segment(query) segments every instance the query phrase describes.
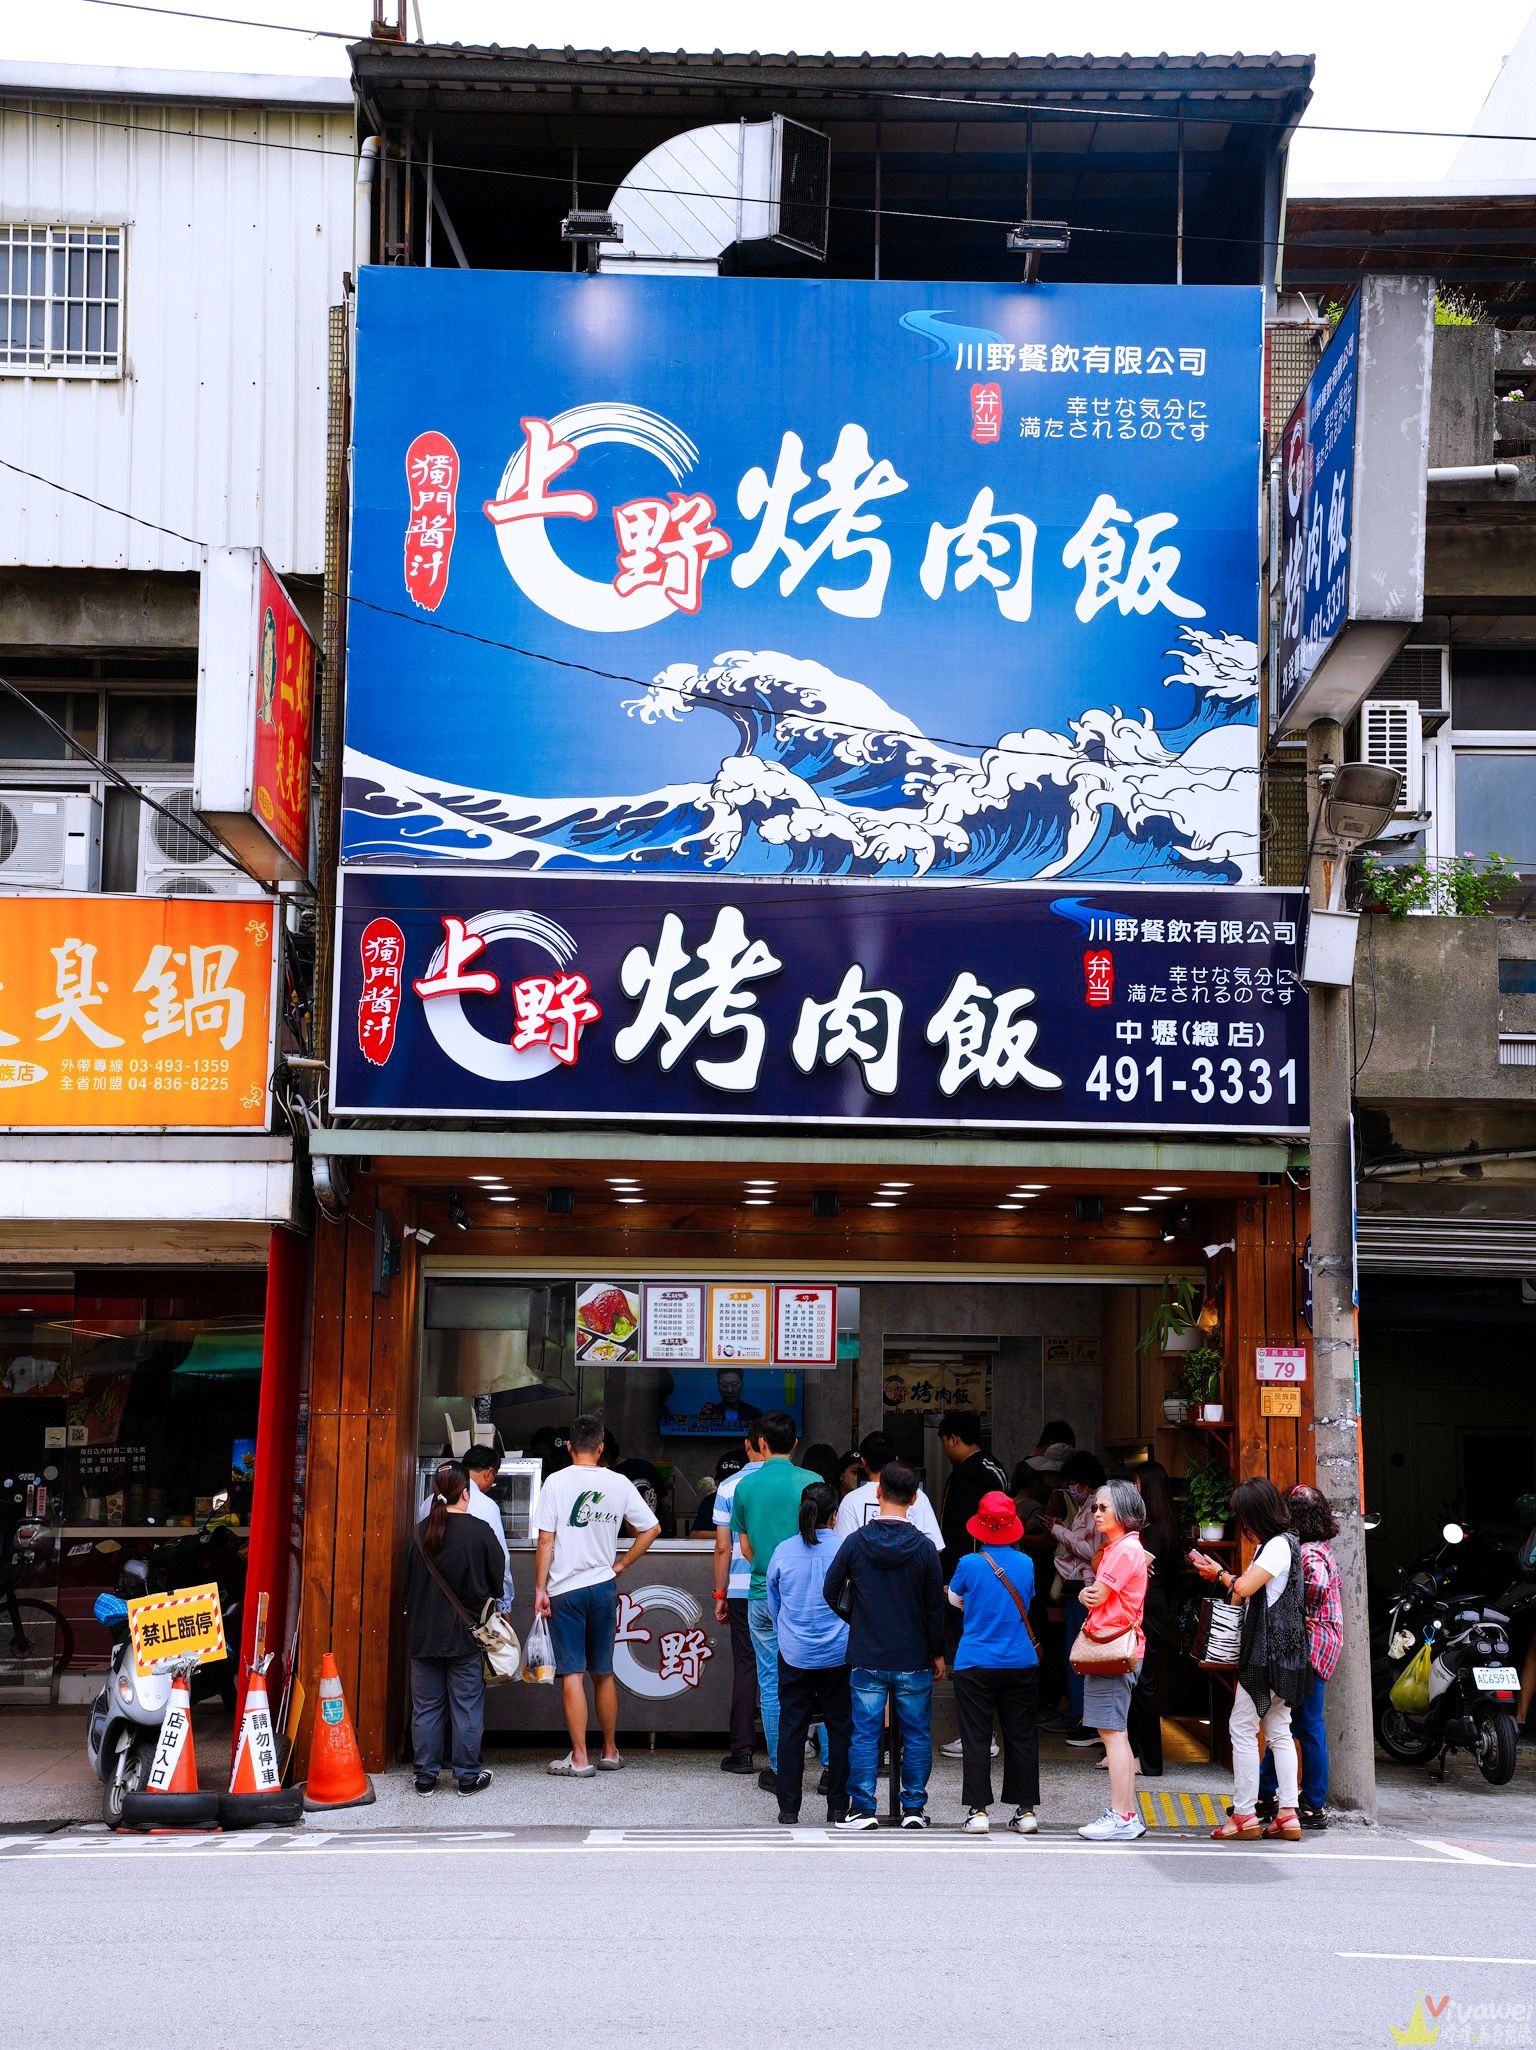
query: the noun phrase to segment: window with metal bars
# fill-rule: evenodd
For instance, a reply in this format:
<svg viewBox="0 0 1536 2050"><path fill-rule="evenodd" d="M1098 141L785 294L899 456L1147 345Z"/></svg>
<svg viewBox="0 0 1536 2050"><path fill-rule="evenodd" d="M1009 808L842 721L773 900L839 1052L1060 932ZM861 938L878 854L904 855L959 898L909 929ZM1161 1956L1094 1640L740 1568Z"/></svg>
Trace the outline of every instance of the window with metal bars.
<svg viewBox="0 0 1536 2050"><path fill-rule="evenodd" d="M0 223L0 374L115 377L122 374L122 284L123 232L121 228Z"/></svg>

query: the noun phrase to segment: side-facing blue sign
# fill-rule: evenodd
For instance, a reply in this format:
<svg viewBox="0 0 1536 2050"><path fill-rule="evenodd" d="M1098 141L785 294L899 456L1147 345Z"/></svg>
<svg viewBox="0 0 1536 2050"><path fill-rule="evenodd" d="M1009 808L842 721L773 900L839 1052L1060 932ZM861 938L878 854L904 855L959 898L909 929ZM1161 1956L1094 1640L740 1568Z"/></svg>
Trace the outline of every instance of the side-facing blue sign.
<svg viewBox="0 0 1536 2050"><path fill-rule="evenodd" d="M364 271L359 294L343 861L597 875L1241 883L1256 880L1260 292L1251 288L956 285L567 276L384 268Z"/></svg>
<svg viewBox="0 0 1536 2050"><path fill-rule="evenodd" d="M1283 717L1348 621L1356 392L1361 304L1357 295L1346 310L1286 426L1282 450L1283 467L1280 536L1281 599L1276 672L1276 710Z"/></svg>
<svg viewBox="0 0 1536 2050"><path fill-rule="evenodd" d="M1291 1133L1307 1127L1306 998L1297 974L1301 893L1124 888L1063 893L1041 886L902 888L641 879L620 890L590 879L350 871L343 878L332 1072L336 1113L377 1117L561 1117L901 1123Z"/></svg>

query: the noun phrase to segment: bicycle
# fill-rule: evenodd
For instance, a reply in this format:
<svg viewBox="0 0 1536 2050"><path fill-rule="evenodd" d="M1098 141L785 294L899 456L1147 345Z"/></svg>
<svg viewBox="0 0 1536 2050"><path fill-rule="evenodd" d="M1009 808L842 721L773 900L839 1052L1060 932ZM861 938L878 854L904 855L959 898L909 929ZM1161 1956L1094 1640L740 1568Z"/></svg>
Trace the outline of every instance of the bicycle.
<svg viewBox="0 0 1536 2050"><path fill-rule="evenodd" d="M23 1673L34 1669L55 1679L71 1661L75 1643L73 1628L57 1606L36 1596L0 1593L0 1679L4 1678L9 1667L19 1667Z"/></svg>

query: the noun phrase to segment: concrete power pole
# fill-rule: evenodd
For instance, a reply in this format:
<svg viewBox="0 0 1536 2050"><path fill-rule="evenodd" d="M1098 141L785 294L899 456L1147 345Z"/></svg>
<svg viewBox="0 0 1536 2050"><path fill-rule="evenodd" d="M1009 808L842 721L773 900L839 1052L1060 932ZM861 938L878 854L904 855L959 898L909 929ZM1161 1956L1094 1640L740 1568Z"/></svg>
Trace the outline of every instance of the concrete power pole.
<svg viewBox="0 0 1536 2050"><path fill-rule="evenodd" d="M1343 1652L1325 1697L1331 1802L1375 1821L1376 1803L1365 1545L1360 1484L1354 1288L1354 1197L1351 1134L1353 1058L1349 987L1318 984L1309 989L1311 1211L1315 1449L1318 1485L1329 1499L1340 1527L1334 1547L1340 1574L1343 1620ZM1342 728L1335 720L1319 719L1307 727L1310 845L1308 892L1313 905L1327 905L1330 867L1341 855L1318 851L1320 806L1328 770L1342 762Z"/></svg>

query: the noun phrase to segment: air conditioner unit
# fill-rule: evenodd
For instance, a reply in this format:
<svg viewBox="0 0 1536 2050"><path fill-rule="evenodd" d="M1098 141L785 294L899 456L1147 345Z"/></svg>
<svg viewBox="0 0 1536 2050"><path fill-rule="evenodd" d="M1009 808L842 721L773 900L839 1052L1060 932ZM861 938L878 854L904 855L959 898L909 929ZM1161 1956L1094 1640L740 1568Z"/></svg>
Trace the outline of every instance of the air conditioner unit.
<svg viewBox="0 0 1536 2050"><path fill-rule="evenodd" d="M1398 770L1403 780L1396 810L1396 816L1419 816L1423 807L1423 736L1420 705L1414 700L1367 699L1360 709L1361 757L1365 762Z"/></svg>
<svg viewBox="0 0 1536 2050"><path fill-rule="evenodd" d="M97 890L100 884L102 820L101 803L87 795L61 792L0 790L0 888L21 887L81 892Z"/></svg>
<svg viewBox="0 0 1536 2050"><path fill-rule="evenodd" d="M261 886L221 856L211 852L206 843L212 836L194 813L190 784L143 784L142 796L158 803L174 816L169 818L145 801L139 807L138 893L171 896L263 897Z"/></svg>

